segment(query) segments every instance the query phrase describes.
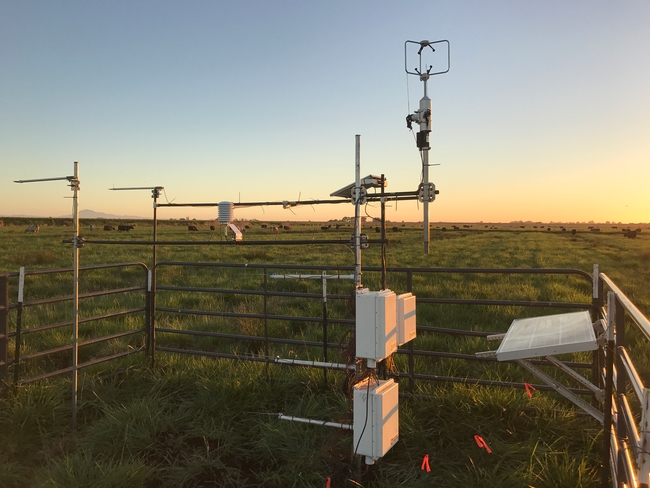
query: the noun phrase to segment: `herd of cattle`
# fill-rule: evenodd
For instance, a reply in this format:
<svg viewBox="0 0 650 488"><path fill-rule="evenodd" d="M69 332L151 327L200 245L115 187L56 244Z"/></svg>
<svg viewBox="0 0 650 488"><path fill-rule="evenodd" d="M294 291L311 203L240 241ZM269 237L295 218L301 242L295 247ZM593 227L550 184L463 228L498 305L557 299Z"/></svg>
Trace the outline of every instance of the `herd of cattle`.
<svg viewBox="0 0 650 488"><path fill-rule="evenodd" d="M127 232L135 228L135 225L118 225L117 230L120 231L127 231ZM112 231L116 230L114 226L110 225L104 225L103 230L106 231ZM94 226L90 225L92 226L89 226L89 230L94 230Z"/></svg>
<svg viewBox="0 0 650 488"><path fill-rule="evenodd" d="M114 230L127 232L135 228L134 224L129 225L118 225L117 228L112 225L103 225L103 231L114 231ZM287 231L291 231L292 227L288 225L269 226L268 224L261 224L261 228L267 229L273 233L278 233L282 230ZM634 229L624 228L622 230L623 237L627 238L634 239L642 232L641 228ZM37 225L29 225L24 232L34 233L38 233L41 227ZM188 225L188 231L195 232L199 231L198 225ZM328 231L332 228L331 224L325 226L321 226L321 231ZM601 228L593 227L589 227L590 232L599 233ZM401 228L395 226L390 229L394 232L402 232ZM91 224L87 227L91 231L95 231L95 226ZM215 231L216 227L213 225L209 225L210 231ZM377 233L382 232L379 226L374 228ZM461 230L458 226L454 225L452 230ZM338 229L342 226L336 223L335 228ZM245 224L244 229L248 230L250 226ZM566 227L561 227L562 232L566 232ZM576 229L572 229L572 234L576 235ZM447 227L442 227L441 231L446 231ZM472 226L463 225L464 229ZM496 227L491 227L491 229L496 229ZM617 227L612 227L612 229L617 229ZM549 226L548 231L552 230Z"/></svg>

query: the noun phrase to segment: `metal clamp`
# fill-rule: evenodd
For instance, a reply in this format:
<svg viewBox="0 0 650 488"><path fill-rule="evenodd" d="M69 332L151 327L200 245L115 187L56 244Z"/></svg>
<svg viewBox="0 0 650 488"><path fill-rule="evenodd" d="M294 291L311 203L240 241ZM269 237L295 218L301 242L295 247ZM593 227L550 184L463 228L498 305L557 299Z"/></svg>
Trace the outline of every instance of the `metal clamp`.
<svg viewBox="0 0 650 488"><path fill-rule="evenodd" d="M439 191L435 189L435 185L431 182L427 184L428 186L428 202L433 202L435 199L435 195L439 194ZM418 200L423 203L425 200L424 183L420 183L418 190Z"/></svg>
<svg viewBox="0 0 650 488"><path fill-rule="evenodd" d="M368 237L367 234L360 234L360 248L363 249L368 249L369 247ZM355 248L355 236L351 234L349 244L351 248Z"/></svg>
<svg viewBox="0 0 650 488"><path fill-rule="evenodd" d="M356 192L357 188L353 187L351 191L351 203L355 205L358 203L362 205L366 203L367 195L367 190L365 187L361 186L358 189L358 198Z"/></svg>

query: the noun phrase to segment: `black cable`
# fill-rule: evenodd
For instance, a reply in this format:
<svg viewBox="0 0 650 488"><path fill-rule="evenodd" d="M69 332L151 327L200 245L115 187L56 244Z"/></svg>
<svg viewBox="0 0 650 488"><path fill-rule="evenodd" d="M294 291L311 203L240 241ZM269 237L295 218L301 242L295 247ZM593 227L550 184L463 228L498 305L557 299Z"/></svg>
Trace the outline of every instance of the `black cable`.
<svg viewBox="0 0 650 488"><path fill-rule="evenodd" d="M367 389L366 408L364 425L360 435L359 439L355 448L353 458L357 455L358 449L362 438L365 432L366 427L367 427L369 404L370 403L369 396L369 391L370 387L371 377L367 377Z"/></svg>

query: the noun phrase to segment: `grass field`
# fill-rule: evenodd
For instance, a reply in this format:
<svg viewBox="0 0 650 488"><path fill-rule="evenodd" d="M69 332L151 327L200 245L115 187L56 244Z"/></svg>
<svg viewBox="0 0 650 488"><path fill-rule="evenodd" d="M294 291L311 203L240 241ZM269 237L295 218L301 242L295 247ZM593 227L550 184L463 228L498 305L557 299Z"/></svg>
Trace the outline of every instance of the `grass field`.
<svg viewBox="0 0 650 488"><path fill-rule="evenodd" d="M187 487L324 486L329 476L332 486L403 487L589 487L598 485L601 433L598 424L555 395L536 391L532 399L521 390L416 381L416 398L400 400L400 441L377 465L359 472L351 458L350 432L275 420L276 413L351 424L351 406L341 373L330 373L326 387L321 370L158 353L156 368L150 370L142 352L116 362L90 368L80 375L79 429L70 430L70 381L64 377L11 389L0 405L0 486ZM448 223L432 227L431 254L422 255L421 232L414 224L399 224L399 232L389 231L388 266L469 267L577 268L591 273L593 264L613 279L646 316L650 313L650 228L634 239L624 239L619 229L602 226L598 234L585 226L536 226L475 224L455 230ZM292 223L293 230L274 235L253 222L245 239L342 239L341 246L159 247L157 261L183 261L350 266L354 259L346 244L352 227L322 231L320 223ZM505 276L452 274L443 276L414 275L412 288L418 297L471 298L591 302L591 287L573 277ZM0 227L2 272L71 266L70 227L59 225L42 226L39 234L26 234L22 225ZM418 325L504 332L513 318L554 311L517 307L426 305L418 308ZM259 270L215 270L167 266L159 268L158 284L200 287L259 289L265 279ZM429 374L533 382L523 371L506 364L488 366L458 359L417 357L416 369ZM213 296L201 292L159 292L157 306L256 313L262 304L256 296ZM191 316L157 313L157 327L259 335L261 322L244 318ZM81 265L140 261L151 266L151 249L147 246L114 246L87 244L80 252ZM143 284L142 270L134 268L81 272L81 293ZM159 333L158 345L249 354L264 352L249 343ZM464 338L428 333L417 336L415 348L472 354L495 346L480 338ZM25 300L71 294L71 275L28 277ZM142 291L82 300L80 317L141 305ZM26 309L23 326L27 328L71 319L69 302ZM81 340L141 326L142 313L80 327ZM160 224L159 240L220 240L219 234L199 224L199 233L173 223ZM320 301L276 297L267 306L290 315L320 316ZM23 354L69 344L69 329L56 329L22 341ZM311 323L273 321L268 326L279 336L318 341L321 331ZM153 236L150 223L143 222L128 233L83 230L88 239L147 240ZM645 383L650 381L650 350L639 335L630 334L632 356ZM141 336L113 341L88 349L86 358L144 345ZM320 281L273 281L273 290L319 293ZM70 355L66 351L49 360L24 364L24 375L66 365ZM319 348L277 346L269 355L319 359ZM363 266L380 266L380 246L373 246L363 254ZM329 312L333 318L352 318L344 301L333 301ZM398 292L406 291L403 275L389 275L388 287ZM351 282L331 282L329 294L350 294ZM366 273L363 282L372 289L380 287L379 273ZM349 327L332 324L330 342L337 342ZM474 435L481 435L492 448L491 455L476 446ZM419 469L424 455L429 454L431 473ZM405 371L405 358L397 356L396 368ZM586 354L575 356L576 361L588 361Z"/></svg>

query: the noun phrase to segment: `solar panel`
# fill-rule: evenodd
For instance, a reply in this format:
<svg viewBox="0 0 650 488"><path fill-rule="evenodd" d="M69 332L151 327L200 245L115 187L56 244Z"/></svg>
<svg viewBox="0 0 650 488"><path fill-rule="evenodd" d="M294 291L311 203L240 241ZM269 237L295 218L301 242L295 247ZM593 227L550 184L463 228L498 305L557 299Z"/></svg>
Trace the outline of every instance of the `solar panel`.
<svg viewBox="0 0 650 488"><path fill-rule="evenodd" d="M589 313L585 311L514 320L505 336L496 353L498 361L502 361L584 351L597 349L596 339Z"/></svg>
<svg viewBox="0 0 650 488"><path fill-rule="evenodd" d="M374 175L369 175L365 177L360 179L360 186L364 188L381 188L381 177ZM333 196L345 198L351 198L352 194L352 190L355 186L355 183L352 183L336 191L331 193L330 196ZM384 187L388 186L387 185L387 181L388 180L384 179Z"/></svg>

